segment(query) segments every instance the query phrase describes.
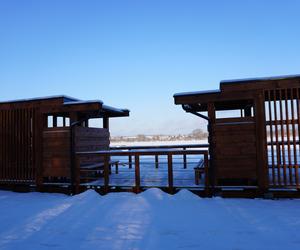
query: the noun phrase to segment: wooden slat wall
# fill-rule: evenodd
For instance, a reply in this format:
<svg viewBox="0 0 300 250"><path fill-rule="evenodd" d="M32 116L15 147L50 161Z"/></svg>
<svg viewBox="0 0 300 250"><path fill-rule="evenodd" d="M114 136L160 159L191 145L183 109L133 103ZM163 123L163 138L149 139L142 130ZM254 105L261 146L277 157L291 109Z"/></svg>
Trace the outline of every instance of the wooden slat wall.
<svg viewBox="0 0 300 250"><path fill-rule="evenodd" d="M269 176L270 186L275 187L295 187L299 188L299 172L300 150L299 144L300 124L300 115L299 104L300 88L290 88L288 89L274 89L265 91L266 103L265 107L266 113L266 125L268 145L268 154Z"/></svg>
<svg viewBox="0 0 300 250"><path fill-rule="evenodd" d="M104 128L98 129L100 128L98 128L76 127L75 134L75 144L76 152L94 151L103 150L108 150L110 142L109 138L110 134L109 135L109 130ZM91 155L93 156L86 156L81 159L82 164L86 165L90 164L97 163L104 161L104 158L101 156L95 156Z"/></svg>
<svg viewBox="0 0 300 250"><path fill-rule="evenodd" d="M70 177L70 155L71 157L70 150L70 128L60 128L54 127L56 128L49 128L44 130L43 133L43 174L42 172L43 177Z"/></svg>
<svg viewBox="0 0 300 250"><path fill-rule="evenodd" d="M70 178L71 170L70 172L71 160L71 150L70 145L71 141L70 134L70 127L59 127L54 128L48 128L43 131L43 177L63 177ZM81 127L75 127L75 152L81 151L82 152L88 151L105 150L109 149L109 131L106 129L93 128ZM80 160L84 164L89 164L98 163L103 161L103 157L97 156L82 157L84 158Z"/></svg>
<svg viewBox="0 0 300 250"><path fill-rule="evenodd" d="M226 179L237 180L248 179L254 181L257 179L256 162L256 147L255 124L253 118L248 117L244 118L234 118L234 122L230 117L226 123L226 119L217 119L215 124L212 129L213 138L212 139L216 148L214 148L215 156L214 163L217 170L216 173L216 178L218 182Z"/></svg>
<svg viewBox="0 0 300 250"><path fill-rule="evenodd" d="M0 110L0 179L0 183L7 184L34 182L35 178L35 170L33 162L33 148L32 144L33 128L31 124L33 119L34 111L32 108L26 108L24 109L20 109Z"/></svg>

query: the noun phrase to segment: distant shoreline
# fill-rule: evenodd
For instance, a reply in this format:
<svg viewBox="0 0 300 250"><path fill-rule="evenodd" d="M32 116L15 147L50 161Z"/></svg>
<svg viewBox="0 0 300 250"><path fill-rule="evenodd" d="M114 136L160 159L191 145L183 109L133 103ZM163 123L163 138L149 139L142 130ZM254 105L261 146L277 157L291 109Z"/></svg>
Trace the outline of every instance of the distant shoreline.
<svg viewBox="0 0 300 250"><path fill-rule="evenodd" d="M195 140L183 140L165 141L130 141L132 142L125 141L121 141L115 142L117 141L111 141L111 146L149 146L168 145L173 145L196 144L204 144L208 143L208 140L206 139L197 140L193 139Z"/></svg>

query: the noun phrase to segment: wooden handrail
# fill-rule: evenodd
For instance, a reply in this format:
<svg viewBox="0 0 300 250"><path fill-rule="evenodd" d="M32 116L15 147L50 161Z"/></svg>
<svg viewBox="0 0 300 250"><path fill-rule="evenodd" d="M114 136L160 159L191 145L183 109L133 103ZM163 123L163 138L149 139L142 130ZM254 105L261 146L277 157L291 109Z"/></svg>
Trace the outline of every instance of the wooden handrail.
<svg viewBox="0 0 300 250"><path fill-rule="evenodd" d="M134 157L135 177L135 183L134 190L136 193L140 192L141 183L140 170L140 156L147 156L151 155L156 157L164 155L167 156L168 172L168 187L170 194L174 191L173 166L172 160L174 155L202 155L204 159L205 179L205 185L209 185L208 172L208 150L191 149L185 150L186 149L156 148L152 148L150 149L117 150L92 151L88 152L76 152L76 161L80 161L80 156L94 155L103 156L105 161L104 166L104 191L109 193L109 164L108 162L111 156L123 156ZM76 162L76 167L80 166L80 162ZM154 165L158 164L155 159ZM76 172L79 173L79 171Z"/></svg>

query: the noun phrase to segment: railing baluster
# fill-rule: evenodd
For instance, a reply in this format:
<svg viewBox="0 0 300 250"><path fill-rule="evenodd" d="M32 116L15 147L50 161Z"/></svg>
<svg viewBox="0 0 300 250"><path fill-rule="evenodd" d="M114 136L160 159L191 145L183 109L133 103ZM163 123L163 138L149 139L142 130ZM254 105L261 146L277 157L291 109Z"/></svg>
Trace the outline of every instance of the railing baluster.
<svg viewBox="0 0 300 250"><path fill-rule="evenodd" d="M129 154L128 158L129 162L129 167L131 170L132 166L132 156ZM130 148L129 151L130 153Z"/></svg>
<svg viewBox="0 0 300 250"><path fill-rule="evenodd" d="M281 138L283 162L283 172L284 176L283 177L284 181L284 185L287 185L286 161L285 149L285 145L284 143L285 139L284 126L283 109L283 104L284 100L282 98L282 90L279 91L280 109L280 116L281 134Z"/></svg>
<svg viewBox="0 0 300 250"><path fill-rule="evenodd" d="M184 152L183 156L184 168L185 170L187 167L187 156ZM185 152L186 148L186 147L184 147L183 149Z"/></svg>
<svg viewBox="0 0 300 250"><path fill-rule="evenodd" d="M207 151L204 155L204 163L205 179L205 190L208 190L210 186L209 183L210 185L209 178L209 164L208 155Z"/></svg>
<svg viewBox="0 0 300 250"><path fill-rule="evenodd" d="M139 154L136 154L135 157L135 192L138 193L140 192L140 159Z"/></svg>
<svg viewBox="0 0 300 250"><path fill-rule="evenodd" d="M168 176L169 192L172 193L173 191L173 169L172 158L172 154L170 153L168 153Z"/></svg>
<svg viewBox="0 0 300 250"><path fill-rule="evenodd" d="M294 105L294 93L292 88L291 93L291 105L292 123L292 132L293 154L294 157L293 162L293 168L295 176L295 183L297 187L299 184L299 182L297 172L296 165L298 165L297 158L296 140L296 138L295 117L294 110L295 112Z"/></svg>
<svg viewBox="0 0 300 250"><path fill-rule="evenodd" d="M109 190L109 169L110 171L109 166L109 158L108 154L105 154L104 157L104 191L106 194Z"/></svg>

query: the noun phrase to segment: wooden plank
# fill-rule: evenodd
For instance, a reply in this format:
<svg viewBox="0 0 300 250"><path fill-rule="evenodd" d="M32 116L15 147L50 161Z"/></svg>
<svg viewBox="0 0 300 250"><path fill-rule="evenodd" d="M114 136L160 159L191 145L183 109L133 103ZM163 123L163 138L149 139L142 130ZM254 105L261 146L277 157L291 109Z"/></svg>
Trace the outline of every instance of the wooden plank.
<svg viewBox="0 0 300 250"><path fill-rule="evenodd" d="M239 134L244 133L247 131L253 131L255 128L255 123L246 123L234 124L230 123L226 124L227 123L223 123L221 124L217 124L214 126L213 127L213 131L217 134L229 133L234 134ZM234 130L237 128L238 128L238 130Z"/></svg>
<svg viewBox="0 0 300 250"><path fill-rule="evenodd" d="M277 96L276 90L275 89L273 93L274 100L273 105L274 103L274 117L275 131L276 149L277 167L277 176L278 184L281 185L281 167L280 169L281 159L280 154L281 154L279 142L278 129L277 109L277 100L276 96Z"/></svg>
<svg viewBox="0 0 300 250"><path fill-rule="evenodd" d="M297 117L298 125L297 123L298 129L298 140L299 138L298 146L299 152L298 152L300 156L300 96L299 91L300 93L300 88L298 88L296 89L296 93L297 109ZM297 179L299 179L299 174L298 169L299 165L297 163L296 168L297 172L296 176L297 174ZM299 184L297 186L299 189Z"/></svg>
<svg viewBox="0 0 300 250"><path fill-rule="evenodd" d="M135 189L136 193L139 193L140 191L140 159L138 154L135 154Z"/></svg>
<svg viewBox="0 0 300 250"><path fill-rule="evenodd" d="M3 179L6 179L7 177L7 157L8 141L7 124L8 118L8 114L7 116L8 111L7 110L3 110L3 114L4 120L3 118L4 123L3 132L4 139L4 143L5 147L3 149L4 158L3 161L3 172L4 176Z"/></svg>
<svg viewBox="0 0 300 250"><path fill-rule="evenodd" d="M282 90L279 91L279 96L280 112L280 116L281 134L281 141L284 141L285 136L284 135L284 128L283 119L284 121L283 114L283 104L284 100L282 98ZM282 146L283 170L283 177L284 185L287 185L287 176L286 165L285 152L285 148L286 147Z"/></svg>
<svg viewBox="0 0 300 250"><path fill-rule="evenodd" d="M170 152L167 157L168 161L168 182L169 190L172 194L173 190L173 168L172 155Z"/></svg>
<svg viewBox="0 0 300 250"><path fill-rule="evenodd" d="M217 181L217 167L214 163L214 161L216 153L215 154L216 143L217 142L212 139L216 136L215 135L213 128L215 126L216 118L215 108L214 103L209 102L207 105L208 111L209 122L208 123L208 128L209 138L208 136L209 148L210 162L209 162L211 170L211 177L212 175L211 183L213 189Z"/></svg>
<svg viewBox="0 0 300 250"><path fill-rule="evenodd" d="M108 192L109 190L109 158L106 154L104 157L104 186L105 192Z"/></svg>
<svg viewBox="0 0 300 250"><path fill-rule="evenodd" d="M272 183L274 186L275 182L275 172L274 155L274 151L273 134L273 125L271 125L270 128L270 135L271 147L271 151L272 173ZM267 91L268 101L269 120L271 121L273 120L272 115L271 102L270 91Z"/></svg>
<svg viewBox="0 0 300 250"><path fill-rule="evenodd" d="M256 138L254 134L252 133L246 133L242 135L244 136L238 135L232 135L224 134L216 136L216 135L211 138L212 141L216 144L220 143L224 144L237 143L255 143L256 145Z"/></svg>
<svg viewBox="0 0 300 250"><path fill-rule="evenodd" d="M265 121L264 96L264 92L262 91L258 91L255 99L255 103L254 107L256 123L256 134L257 140L256 138L257 147L256 145L257 151L257 162L256 162L258 177L258 185L261 192L265 192L268 187L268 182L269 182L268 178L269 174L268 173L267 153L266 130Z"/></svg>
<svg viewBox="0 0 300 250"><path fill-rule="evenodd" d="M293 148L294 164L292 164L298 166L297 155L296 140L297 140L296 136L296 132L295 123L296 125L295 119L295 115L294 113L295 111L293 98L292 98L291 102L291 106L292 126L292 136ZM294 175L293 173L295 183L297 187L299 184L298 173L298 169L294 168ZM291 89L291 95L293 96L293 89Z"/></svg>
<svg viewBox="0 0 300 250"><path fill-rule="evenodd" d="M156 153L155 158L155 168L158 168L159 166L159 157Z"/></svg>
<svg viewBox="0 0 300 250"><path fill-rule="evenodd" d="M36 182L37 188L40 189L43 183L43 170L42 153L43 151L42 142L43 144L42 137L43 130L42 125L42 115L37 107L35 110L35 116L33 121L34 123L34 127L33 131L35 135L35 140L34 142L36 146L35 147L35 151L34 155L35 159L35 164Z"/></svg>
<svg viewBox="0 0 300 250"><path fill-rule="evenodd" d="M293 179L291 165L292 165L291 160L291 153L290 136L290 123L288 122L289 120L289 116L288 93L288 89L285 89L285 105L286 119L287 123L286 128L287 137L288 149L288 159L289 177L289 184L291 184Z"/></svg>
<svg viewBox="0 0 300 250"><path fill-rule="evenodd" d="M4 156L4 147L5 143L4 138L4 130L3 132L4 123L3 110L0 110L0 180L3 180L4 176L3 172L4 170L4 166L3 162Z"/></svg>
<svg viewBox="0 0 300 250"><path fill-rule="evenodd" d="M216 124L218 125L223 123L227 124L226 123L253 123L255 122L254 117L236 117L234 118L217 118L216 120Z"/></svg>
<svg viewBox="0 0 300 250"><path fill-rule="evenodd" d="M79 127L79 126L75 128L76 130L76 136L82 137L81 136L87 137L91 137L100 136L98 137L105 136L109 136L109 130L104 128L97 128Z"/></svg>
<svg viewBox="0 0 300 250"><path fill-rule="evenodd" d="M293 88L298 87L300 83L299 79L279 79L277 80L269 80L261 81L261 80L250 82L246 82L245 80L244 84L234 82L232 83L221 84L220 89L225 92L233 93L236 91L244 90L246 93L246 91L259 90L273 89L280 88Z"/></svg>

